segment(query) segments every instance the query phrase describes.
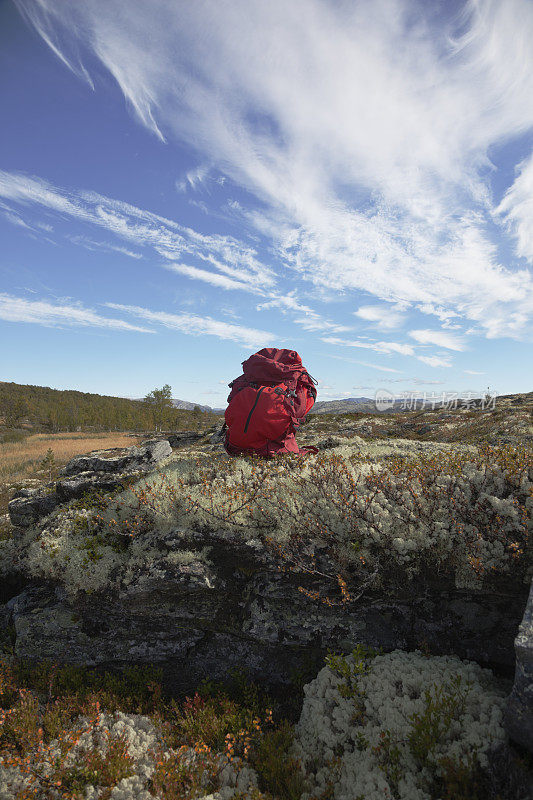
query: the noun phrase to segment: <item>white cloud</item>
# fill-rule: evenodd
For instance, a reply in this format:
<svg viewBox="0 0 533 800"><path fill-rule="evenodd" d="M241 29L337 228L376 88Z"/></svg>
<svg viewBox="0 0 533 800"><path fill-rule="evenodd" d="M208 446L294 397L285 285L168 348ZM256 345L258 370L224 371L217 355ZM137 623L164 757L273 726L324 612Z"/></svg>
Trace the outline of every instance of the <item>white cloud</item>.
<svg viewBox="0 0 533 800"><path fill-rule="evenodd" d="M273 340L277 338L273 333L232 324L206 317L202 317L191 314L176 314L160 311L154 311L137 306L112 303L105 303L108 307L134 315L153 323L157 323L166 327L192 336L211 335L223 339L233 341L252 348L269 346Z"/></svg>
<svg viewBox="0 0 533 800"><path fill-rule="evenodd" d="M148 333L155 333L152 330L125 322L121 320L104 317L80 304L71 305L63 304L53 304L44 300L29 300L4 293L0 293L0 319L11 322L35 323L50 327L74 326L103 328Z"/></svg>
<svg viewBox="0 0 533 800"><path fill-rule="evenodd" d="M346 398L350 397L351 393L350 391L321 391L320 396L318 400L325 398L336 399ZM331 388L333 387L328 387Z"/></svg>
<svg viewBox="0 0 533 800"><path fill-rule="evenodd" d="M450 309L445 309L432 303L423 303L418 305L415 307L423 313L430 315L434 315L438 317L443 323L448 321L451 318L456 317L459 315Z"/></svg>
<svg viewBox="0 0 533 800"><path fill-rule="evenodd" d="M67 235L67 238L75 244L78 244L90 250L101 250L111 252L118 252L131 258L138 260L142 258L142 255L124 247L105 242L98 242L81 235L77 235L73 236Z"/></svg>
<svg viewBox="0 0 533 800"><path fill-rule="evenodd" d="M404 355L414 355L414 347L408 344L382 341L373 343L356 340L348 341L333 337L325 337L320 340L326 343L339 346L343 346L357 348L370 349L382 353L390 353L395 352Z"/></svg>
<svg viewBox="0 0 533 800"><path fill-rule="evenodd" d="M173 262L165 265L167 269L186 276L192 279L201 280L223 289L230 290L240 289L249 292L262 294L262 292L243 282L233 280L225 275L211 272L183 264Z"/></svg>
<svg viewBox="0 0 533 800"><path fill-rule="evenodd" d="M31 230L31 228L20 216L9 211L4 211L3 216L12 224L16 226L25 228Z"/></svg>
<svg viewBox="0 0 533 800"><path fill-rule="evenodd" d="M274 271L260 262L254 249L232 237L212 234L206 235L168 219L131 205L93 192L69 192L59 189L40 179L0 170L0 196L20 205L37 205L63 216L68 216L99 227L130 243L151 249L171 263L185 255L189 255L208 263L217 270L243 283L239 288L256 293L258 288L271 288L277 283ZM131 251L105 242L98 246L116 249L132 256ZM79 243L85 246L92 240L82 236ZM205 280L205 273L200 272L196 277Z"/></svg>
<svg viewBox="0 0 533 800"><path fill-rule="evenodd" d="M363 362L357 362L364 366L370 367L374 369L376 369L380 371L387 372L399 373L400 371L396 369L388 367L384 367L373 363Z"/></svg>
<svg viewBox="0 0 533 800"><path fill-rule="evenodd" d="M482 375L487 374L484 372L477 371L471 370L463 370L464 373L474 375Z"/></svg>
<svg viewBox="0 0 533 800"><path fill-rule="evenodd" d="M353 329L348 326L340 325L321 318L319 315L313 312L302 318L294 318L293 322L308 331L329 331L333 333L342 333L351 331Z"/></svg>
<svg viewBox="0 0 533 800"><path fill-rule="evenodd" d="M184 177L176 181L176 189L180 192L185 192L189 189L195 190L204 184L209 175L209 166L201 165L187 172Z"/></svg>
<svg viewBox="0 0 533 800"><path fill-rule="evenodd" d="M348 326L338 324L322 318L320 315L308 306L300 303L294 295L289 293L285 295L278 295L270 294L270 299L257 305L255 310L264 311L276 308L280 310L283 314L290 312L299 313L303 313L304 317L293 317L293 322L308 331L329 331L333 333L341 333L348 332L353 329Z"/></svg>
<svg viewBox="0 0 533 800"><path fill-rule="evenodd" d="M357 311L353 312L357 317L367 321L376 323L377 327L385 329L393 329L401 326L405 320L405 316L397 310L392 305L368 305L360 307Z"/></svg>
<svg viewBox="0 0 533 800"><path fill-rule="evenodd" d="M261 303L256 306L256 310L260 311L267 310L274 308L278 308L282 313L286 313L288 310L303 313L314 313L310 307L299 302L293 294L287 294L285 295L273 297L267 301Z"/></svg>
<svg viewBox="0 0 533 800"><path fill-rule="evenodd" d="M451 363L450 359L446 357L428 356L418 356L417 358L424 363L432 367L451 367Z"/></svg>
<svg viewBox="0 0 533 800"><path fill-rule="evenodd" d="M431 344L457 351L461 351L465 349L464 343L455 335L441 331L422 329L409 331L409 335L422 344Z"/></svg>
<svg viewBox="0 0 533 800"><path fill-rule="evenodd" d="M380 379L380 383L410 383L418 385L441 385L445 383L444 381L440 380L430 380L418 378L384 378Z"/></svg>
<svg viewBox="0 0 533 800"><path fill-rule="evenodd" d="M344 362L366 366L383 371L388 372L401 373L401 371L393 368L384 367L372 363L362 362L356 359L351 358L328 353L326 358L340 360Z"/></svg>
<svg viewBox="0 0 533 800"><path fill-rule="evenodd" d="M468 0L458 21L452 4L417 3L406 0L360 0L356 3L333 3L321 0L211 2L198 0L185 6L163 0L135 4L128 0L83 0L14 0L54 51L81 78L91 81L83 62L96 58L116 80L138 120L162 140L176 138L261 201L263 213L255 215L283 262L309 282L334 291L361 289L381 300L440 306L480 324L488 336L524 336L532 314L533 283L528 272L503 267L486 229L492 206L486 178L490 149L533 129L530 76L533 72L533 4L528 0ZM530 252L529 224L512 198L508 202L523 252Z"/></svg>
<svg viewBox="0 0 533 800"><path fill-rule="evenodd" d="M518 255L533 261L533 153L529 158L521 163L517 169L518 174L496 210L496 214L501 215L504 221L512 232L516 239L516 251Z"/></svg>

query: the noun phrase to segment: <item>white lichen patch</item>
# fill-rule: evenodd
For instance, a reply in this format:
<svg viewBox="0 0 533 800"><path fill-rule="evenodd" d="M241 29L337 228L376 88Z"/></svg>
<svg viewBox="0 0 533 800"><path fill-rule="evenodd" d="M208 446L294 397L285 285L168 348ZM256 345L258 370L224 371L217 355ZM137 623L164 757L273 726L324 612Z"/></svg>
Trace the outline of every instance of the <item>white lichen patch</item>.
<svg viewBox="0 0 533 800"><path fill-rule="evenodd" d="M311 780L312 794L324 791L329 781L334 784L334 800L355 800L360 796L370 800L396 797L400 800L430 800L428 789L433 774L441 774L440 758L450 757L466 766L468 757L476 754L482 767L487 766L486 751L491 743L506 739L502 724L505 694L490 671L452 656L425 657L418 651L410 653L397 650L377 657L370 662L369 674L357 676L357 688L364 701L364 717L354 718L354 698L342 696L338 686L344 681L328 666L322 669L315 680L306 686L301 716L295 730L294 754L300 759L304 773ZM426 690L434 700L437 686L464 700L458 704L449 726L442 724L440 734L424 760L412 753L413 715L422 715L426 706ZM392 766L385 753L381 759L375 750L382 742L382 731L389 731L391 744L398 747L398 780L393 792L394 771L380 768L384 762ZM345 662L353 664L353 657L348 655ZM305 793L300 800L307 800L312 795ZM454 683L459 675L460 683Z"/></svg>
<svg viewBox="0 0 533 800"><path fill-rule="evenodd" d="M331 782L334 800L355 800L362 795L367 800L395 797L399 800L430 800L429 788L433 777L443 775L442 759L449 758L467 767L477 759L482 768L487 766L487 751L491 744L507 740L501 723L507 692L492 673L474 663L449 656L425 657L418 651L410 653L397 650L367 661L367 674L352 673L353 696L342 696L342 680L331 666L324 667L313 681L304 687L304 700L291 754L298 759L309 790L301 795L302 800L325 791ZM81 716L73 723L73 730L81 731L80 739L63 760L63 768L70 769L83 762L83 754L95 750L106 758L111 742L121 735L126 741L130 775L119 780L111 791L110 800L152 800L155 796L148 789L158 761L176 760L193 771L201 762L201 755L190 747L168 749L149 717L117 711L99 713L93 726L89 717ZM216 775L214 787L210 777L212 770L206 770L201 779L206 798L229 800L238 792L248 796L258 785L257 774L248 763L237 757L230 763L223 753L212 753ZM16 767L4 766L0 759L0 800L10 800L27 785L27 780ZM61 753L58 741L54 740L43 751L39 772L45 777L50 774L54 760ZM426 738L421 720L432 703L439 723L431 729L436 735ZM84 800L99 800L105 788L89 782L83 789ZM388 732L392 753L396 749L395 762L384 752L382 734ZM351 667L355 664L354 655L347 655L344 661ZM421 742L430 742L426 748L416 748Z"/></svg>
<svg viewBox="0 0 533 800"><path fill-rule="evenodd" d="M478 460L476 447L396 439L362 443L345 438L339 445L305 459L283 458L267 462L256 459L201 454L169 460L164 466L112 499L101 513L97 527L92 522L94 512L65 507L51 514L42 527L29 530L16 546L0 543L0 564L18 557L29 575L60 580L69 593L119 587L124 580L128 584L141 569L155 562L163 571L165 558L170 568L196 560L208 562L208 554L176 549L169 552L160 546L166 535L180 529L227 531L257 542L267 536L278 545L287 546L296 534L317 543L334 541L339 563L370 569L382 562L400 566L408 579L415 579L424 564L454 568L457 588L477 588L481 581L471 565L479 561L485 573L513 574L518 550L524 547L524 515L531 517L531 481L525 470L519 486L510 484L503 468ZM428 459L451 467L437 474L429 490L415 472L408 477L390 466L398 463L425 464ZM524 583L533 576L533 563L526 549ZM128 535L128 520L143 515L144 523ZM457 454L459 467L452 463Z"/></svg>
<svg viewBox="0 0 533 800"><path fill-rule="evenodd" d="M47 524L27 547L24 553L24 564L26 573L33 577L44 577L61 582L69 593L75 594L77 590L93 591L105 587L109 583L111 571L124 563L124 558L122 554L115 552L111 545L102 542L95 546L97 557L91 558L88 552L87 545L91 535L89 523L91 511L68 509L48 518Z"/></svg>
<svg viewBox="0 0 533 800"><path fill-rule="evenodd" d="M439 444L396 440L389 442L375 442L365 449L343 444L297 466L280 463L260 467L260 474L254 477L249 462L238 458L233 473L218 475L209 485L209 503L205 502L206 488L187 487L192 502L196 506L189 518L192 524L204 527L213 523L214 512L230 507L231 493L238 492L232 507L244 507L229 520L241 527L251 520L245 513L252 509L252 518L261 523L266 510L274 521L271 538L281 544L287 543L306 518L316 521L317 538L326 534L335 537L338 555L347 563L363 559L371 566L380 548L386 557L405 567L406 573L411 579L417 575L420 559L456 562L456 587L478 587L479 581L470 561L475 557L482 562L484 570L510 574L513 570L515 552L505 545L524 534L518 501L507 484L503 470L494 467L487 471L485 464L463 463L461 475L442 473L430 493L426 492L416 478L407 480L402 476L390 476L386 492L370 483L369 477L387 471L387 457L415 459L419 456L445 457L449 453L475 454L478 450L471 446L460 448ZM336 459L341 468L346 467L342 485L329 485L316 478L319 465L328 459ZM526 497L532 485L525 474L517 492ZM254 480L262 483L265 490L258 502L252 493ZM482 538L490 523L496 538ZM350 485L358 488L349 499ZM523 581L530 582L531 566Z"/></svg>
<svg viewBox="0 0 533 800"><path fill-rule="evenodd" d="M166 748L149 717L117 711L112 714L100 712L93 726L89 717L80 715L73 726L73 730L82 731L79 741L62 760L63 769L75 769L76 765L83 762L83 754L89 751L97 751L105 758L109 751L109 743L119 737L123 737L127 743L127 754L131 760L130 767L132 774L120 780L111 790L110 800L153 800L156 796L147 789L147 785L156 768L156 757L161 744L163 751L160 758L164 761L177 756L181 764L192 769L199 764L199 754L192 748L185 747L179 750ZM237 792L245 794L257 786L257 776L254 770L237 756L231 764L223 753L213 753L214 766L217 775L215 787L209 785L209 773L205 772L206 789L215 800L229 800ZM15 767L5 767L0 758L0 800L13 800L17 792L28 786L28 779ZM53 739L43 752L43 761L38 772L46 778L50 775L54 761L62 753L58 741ZM105 787L89 783L83 789L83 800L97 800L104 795ZM62 791L49 788L46 796L53 800L63 797Z"/></svg>

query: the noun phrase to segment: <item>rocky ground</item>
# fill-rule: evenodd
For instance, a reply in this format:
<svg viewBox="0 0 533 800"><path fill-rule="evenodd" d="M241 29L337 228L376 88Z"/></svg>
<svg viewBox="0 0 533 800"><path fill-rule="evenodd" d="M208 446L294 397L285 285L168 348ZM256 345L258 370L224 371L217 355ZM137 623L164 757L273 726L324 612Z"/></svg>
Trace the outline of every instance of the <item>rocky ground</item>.
<svg viewBox="0 0 533 800"><path fill-rule="evenodd" d="M461 731L465 741L492 744L487 769L506 762L507 784L494 777L484 797L526 800L528 776L517 765L512 746L533 753L533 718L529 701L533 679L533 597L527 605L533 567L531 543L533 404L532 394L499 398L495 410L416 411L383 415L349 414L311 416L298 433L299 444L316 444L319 455L258 464L252 459L228 459L223 449L218 425L205 432L174 432L125 450L94 453L72 459L55 481L16 492L9 505L11 532L0 543L0 570L4 579L0 619L4 620L3 648L11 657L120 668L129 663L160 663L169 692L192 691L199 678L223 679L230 666L246 665L254 679L282 695L294 670L314 679L328 651L346 653L361 642L389 653L426 653L425 658L456 658L456 666L480 663L491 676L492 712L474 704ZM369 730L352 728L333 732L313 726L311 705L326 704L333 719L340 719L331 698L315 682L300 724L300 753L324 749L321 763L308 764L308 773L323 791L332 772L331 758L339 758L338 792L356 768L353 743L361 745L363 797L432 800L427 763L419 776L406 750L400 769L405 780L380 768L380 729L392 722L376 697L372 724L373 749L362 742ZM111 799L151 798L145 761L141 778L124 778ZM229 777L215 797L225 800L236 793L236 779ZM6 774L0 780L0 800L14 797ZM246 792L258 784L253 770L239 787ZM103 798L101 792L88 782L86 798ZM133 735L147 723L127 718ZM330 674L321 673L330 693L335 687ZM403 723L398 716L395 735L400 736ZM412 708L399 698L398 708Z"/></svg>
<svg viewBox="0 0 533 800"><path fill-rule="evenodd" d="M306 434L301 440L326 433L343 436L359 435L366 439L399 437L410 440L458 443L521 444L533 445L533 393L501 396L497 398L494 408L489 410L457 408L398 412L393 414L345 413L321 415L310 415L302 430Z"/></svg>

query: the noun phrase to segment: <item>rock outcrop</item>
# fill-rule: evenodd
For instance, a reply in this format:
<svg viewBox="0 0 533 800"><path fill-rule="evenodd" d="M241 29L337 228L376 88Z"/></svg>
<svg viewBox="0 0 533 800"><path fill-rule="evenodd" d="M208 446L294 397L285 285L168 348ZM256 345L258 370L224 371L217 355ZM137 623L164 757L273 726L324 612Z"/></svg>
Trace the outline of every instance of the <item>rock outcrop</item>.
<svg viewBox="0 0 533 800"><path fill-rule="evenodd" d="M515 640L516 666L514 685L507 707L504 724L510 737L533 754L533 580L525 612Z"/></svg>
<svg viewBox="0 0 533 800"><path fill-rule="evenodd" d="M23 528L28 527L35 523L41 518L51 513L59 503L54 484L48 484L47 486L36 489L22 489L16 492L8 505L9 517L12 525Z"/></svg>
<svg viewBox="0 0 533 800"><path fill-rule="evenodd" d="M179 431L181 432L170 433L167 437L169 443L172 448L183 447L194 443L203 437L205 433L192 431Z"/></svg>
<svg viewBox="0 0 533 800"><path fill-rule="evenodd" d="M275 695L293 683L296 675L311 680L323 665L327 652L349 653L359 642L386 651L423 649L434 655L454 655L493 669L510 695L504 720L510 739L533 754L533 590L509 574L489 590L457 587L452 576L428 569L421 578L404 583L392 577L375 589L371 583L358 599L345 606L326 606L307 596L300 589L332 596L332 583L320 576L336 574L325 544L308 543L305 555L314 557L315 575L304 568L286 572L257 529L242 525L240 530L205 525L149 527L135 540L122 539L116 557L107 540L100 545L109 549L100 565L95 533L87 534L83 561L71 527L88 522L69 507L58 534L51 523L64 511L56 507L95 489L107 492L151 471L186 441L193 444L202 436L208 462L216 459L212 451L222 446L220 432L213 432L207 442L204 434L154 441L120 451L101 451L71 460L56 483L41 491L23 490L10 504L11 521L19 527L23 547L48 559L45 572L29 572L26 586L13 592L0 615L18 657L37 662L46 659L58 662L119 669L132 664L151 664L162 668L164 686L172 695L194 691L202 679L226 682L232 668L246 669L250 678ZM351 454L366 447L368 459L381 460L387 447L394 455L409 446L403 442L366 444L359 436L350 436ZM494 752L494 765L509 762L508 747ZM78 581L76 575L100 571L101 582ZM335 448L341 440L327 437L320 442L323 450ZM68 566L54 565L56 541ZM516 777L516 800L523 800L521 777ZM30 527L47 515L51 516L34 530ZM68 586L67 569L76 586Z"/></svg>
<svg viewBox="0 0 533 800"><path fill-rule="evenodd" d="M15 527L27 528L49 514L60 504L79 497L90 491L108 492L124 485L127 480L151 471L158 462L172 454L172 449L167 439L162 440L148 440L141 445L127 448L95 451L86 455L75 457L64 466L57 481L37 489L23 489L16 492L8 507L11 522Z"/></svg>
<svg viewBox="0 0 533 800"><path fill-rule="evenodd" d="M180 691L192 689L202 676L223 681L232 667L247 665L253 678L268 686L289 684L292 673L310 662L320 667L328 649L348 653L359 641L387 651L397 648L409 650L426 645L432 654L454 654L492 668L509 679L509 690L514 669L513 642L525 603L523 586L515 594L481 595L436 580L432 590L422 594L414 588L401 594L368 594L351 606L330 608L308 599L298 589L299 584L327 595L332 586L305 575L279 572L274 557L255 539L246 540L227 531L205 533L187 530L173 530L157 538L157 553L110 589L93 593L80 592L72 599L60 584L35 583L7 603L16 635L15 654L33 660L45 658L81 664L157 663L164 667L168 683Z"/></svg>
<svg viewBox="0 0 533 800"><path fill-rule="evenodd" d="M155 439L144 442L139 446L134 446L127 448L103 450L76 457L67 463L60 473L64 476L71 476L86 472L98 473L121 472L128 470L134 470L145 467L152 467L155 463L172 454L171 446L167 439Z"/></svg>

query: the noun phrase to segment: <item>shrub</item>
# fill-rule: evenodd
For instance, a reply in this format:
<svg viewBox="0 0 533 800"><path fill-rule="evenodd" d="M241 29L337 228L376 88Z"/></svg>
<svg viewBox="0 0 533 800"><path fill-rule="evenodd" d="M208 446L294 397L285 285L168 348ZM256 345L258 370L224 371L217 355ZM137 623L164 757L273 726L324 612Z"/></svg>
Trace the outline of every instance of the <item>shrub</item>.
<svg viewBox="0 0 533 800"><path fill-rule="evenodd" d="M169 517L202 531L221 525L236 530L254 530L280 559L280 567L333 580L338 585L339 601L300 586L307 596L332 605L353 602L366 590L383 584L403 586L405 581L431 579L435 574L455 578L457 586L477 585L492 574L513 574L526 582L530 566L525 555L528 538L528 515L526 504L532 486L528 474L533 466L533 455L525 449L508 446L497 448L486 445L477 452L451 450L419 455L409 459L394 456L377 465L365 457L334 452L303 461L289 456L272 463L245 458L230 472L222 461L176 482L136 490L132 513L112 522L124 535L135 536L142 518L148 528L158 525L158 518ZM316 562L316 544L327 548L320 566Z"/></svg>

